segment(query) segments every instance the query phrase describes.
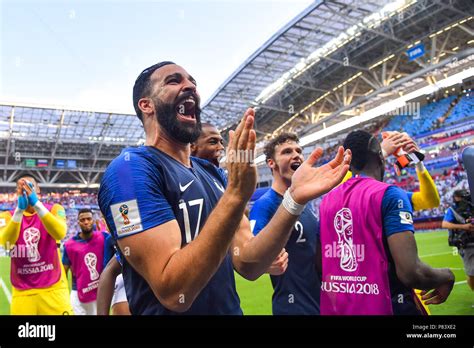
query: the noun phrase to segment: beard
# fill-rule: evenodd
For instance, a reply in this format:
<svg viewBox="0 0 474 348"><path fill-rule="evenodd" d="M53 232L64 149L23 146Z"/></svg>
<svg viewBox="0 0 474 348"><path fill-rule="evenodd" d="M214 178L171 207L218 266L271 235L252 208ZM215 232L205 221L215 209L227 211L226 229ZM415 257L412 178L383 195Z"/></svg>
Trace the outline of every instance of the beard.
<svg viewBox="0 0 474 348"><path fill-rule="evenodd" d="M180 97L175 103L165 103L157 98L153 98L153 102L155 107L157 120L159 124L169 136L180 142L185 144L195 142L200 136L202 128L200 118L201 109L196 105L195 112L196 124L187 124L183 123L178 120L176 108L180 102L192 94L188 93L184 97Z"/></svg>
<svg viewBox="0 0 474 348"><path fill-rule="evenodd" d="M93 231L93 226L88 229L82 228L81 229L82 233L85 235L91 235Z"/></svg>

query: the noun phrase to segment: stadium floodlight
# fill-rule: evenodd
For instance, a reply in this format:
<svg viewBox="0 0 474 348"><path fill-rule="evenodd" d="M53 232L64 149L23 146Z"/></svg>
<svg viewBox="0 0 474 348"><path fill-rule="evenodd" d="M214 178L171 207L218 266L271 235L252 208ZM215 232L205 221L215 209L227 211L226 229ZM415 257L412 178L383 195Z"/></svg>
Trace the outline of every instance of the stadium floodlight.
<svg viewBox="0 0 474 348"><path fill-rule="evenodd" d="M365 29L375 27L396 13L401 11L414 4L417 0L397 0L386 5L379 11L371 14L363 18L361 22L352 26L341 33L337 37L332 39L306 57L308 58L303 58L291 69L285 73L277 80L262 90L262 91L255 99L255 103L264 103L302 73L319 61L323 57L327 56L346 44L353 39L359 36Z"/></svg>
<svg viewBox="0 0 474 348"><path fill-rule="evenodd" d="M461 83L465 79L474 76L474 66L430 85L424 87L378 106L363 113L361 115L352 117L336 124L310 134L301 138L300 145L304 146L326 137L351 128L391 112L406 105L407 102L424 95L429 95L441 88L446 88ZM260 155L254 160L257 165L265 161L265 155Z"/></svg>

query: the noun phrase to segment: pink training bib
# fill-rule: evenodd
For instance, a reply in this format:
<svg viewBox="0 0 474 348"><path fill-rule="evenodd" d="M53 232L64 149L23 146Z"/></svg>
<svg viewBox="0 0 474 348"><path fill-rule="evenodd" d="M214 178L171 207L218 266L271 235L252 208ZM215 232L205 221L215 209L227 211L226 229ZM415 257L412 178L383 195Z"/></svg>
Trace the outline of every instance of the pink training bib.
<svg viewBox="0 0 474 348"><path fill-rule="evenodd" d="M76 279L77 289L79 300L84 303L95 301L97 297L97 292L100 274L103 268L104 248L105 239L102 232L93 232L92 237L85 242L71 238L64 244L71 264L71 269Z"/></svg>
<svg viewBox="0 0 474 348"><path fill-rule="evenodd" d="M20 290L43 288L49 287L59 281L61 274L60 262L58 254L56 240L50 236L37 213L30 216L23 216L22 218L20 234L15 246L15 249L10 251L11 261L11 282L14 287ZM43 205L50 211L53 206L46 204Z"/></svg>
<svg viewBox="0 0 474 348"><path fill-rule="evenodd" d="M322 201L320 208L320 226L322 257L321 315L393 315L388 274L388 263L383 243L382 207L382 198L389 185L370 178L352 178L326 195Z"/></svg>

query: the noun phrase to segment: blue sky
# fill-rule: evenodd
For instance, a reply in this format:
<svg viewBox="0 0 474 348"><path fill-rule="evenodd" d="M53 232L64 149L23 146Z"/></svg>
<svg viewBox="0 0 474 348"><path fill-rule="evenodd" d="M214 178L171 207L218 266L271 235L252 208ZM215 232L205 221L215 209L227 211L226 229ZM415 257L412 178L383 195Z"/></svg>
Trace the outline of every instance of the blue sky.
<svg viewBox="0 0 474 348"><path fill-rule="evenodd" d="M310 4L312 0L234 0L214 1L204 0L170 1L93 0L73 1L60 0L48 1L0 0L0 101L16 101L54 105L77 106L88 109L133 112L131 93L134 80L142 69L160 60L172 60L181 65L196 78L203 103L239 65L275 33Z"/></svg>

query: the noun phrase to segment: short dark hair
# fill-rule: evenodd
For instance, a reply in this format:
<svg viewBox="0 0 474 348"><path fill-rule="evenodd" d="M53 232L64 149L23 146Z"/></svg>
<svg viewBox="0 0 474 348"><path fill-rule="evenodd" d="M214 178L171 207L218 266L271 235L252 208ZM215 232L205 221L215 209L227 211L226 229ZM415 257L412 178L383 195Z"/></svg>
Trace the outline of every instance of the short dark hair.
<svg viewBox="0 0 474 348"><path fill-rule="evenodd" d="M371 143L371 141L374 137L369 133L365 131L361 130L357 130L349 133L344 141L343 146L345 150L350 149L352 153L351 167L356 170L361 171L370 162L375 159L375 154L369 150L369 146Z"/></svg>
<svg viewBox="0 0 474 348"><path fill-rule="evenodd" d="M86 213L91 213L92 215L93 211L89 208L84 208L80 209L78 213L78 218L81 214Z"/></svg>
<svg viewBox="0 0 474 348"><path fill-rule="evenodd" d="M138 118L143 122L143 116L141 111L138 105L138 101L142 98L151 94L151 84L150 77L154 71L166 65L175 64L174 62L168 61L164 61L153 65L143 70L137 78L134 85L133 90L133 100L134 108L136 112Z"/></svg>
<svg viewBox="0 0 474 348"><path fill-rule="evenodd" d="M202 128L207 127L217 128L215 125L208 122L201 122L201 126Z"/></svg>
<svg viewBox="0 0 474 348"><path fill-rule="evenodd" d="M29 174L22 174L18 176L15 181L17 182L21 179L28 178L32 178L34 179L36 183L38 183L38 179L33 175Z"/></svg>
<svg viewBox="0 0 474 348"><path fill-rule="evenodd" d="M299 140L298 136L294 133L289 132L285 132L280 134L276 137L271 139L264 147L264 152L266 159L267 160L273 158L274 158L275 150L276 146L280 145L288 141L293 141L297 143L299 142Z"/></svg>
<svg viewBox="0 0 474 348"><path fill-rule="evenodd" d="M464 189L459 189L461 190L455 190L453 193L453 197L457 197L462 198L469 197L470 194L468 190Z"/></svg>

